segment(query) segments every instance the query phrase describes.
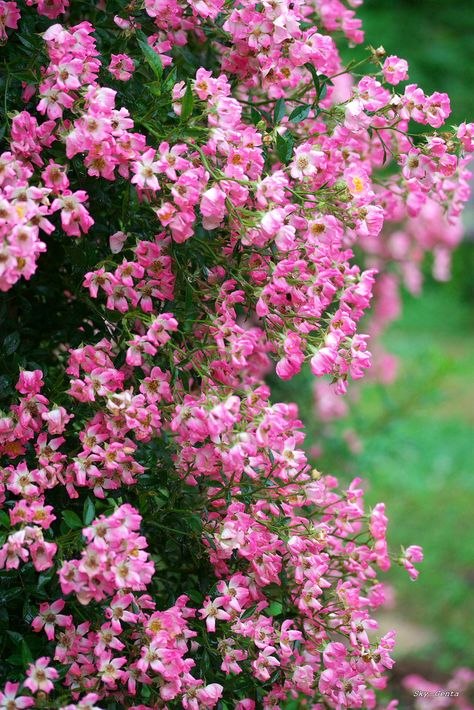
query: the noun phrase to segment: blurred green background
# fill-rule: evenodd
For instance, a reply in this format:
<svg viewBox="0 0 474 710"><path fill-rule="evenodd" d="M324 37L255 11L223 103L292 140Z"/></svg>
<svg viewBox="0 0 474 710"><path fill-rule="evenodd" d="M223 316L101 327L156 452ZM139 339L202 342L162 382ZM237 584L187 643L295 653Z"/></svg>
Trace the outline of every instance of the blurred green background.
<svg viewBox="0 0 474 710"><path fill-rule="evenodd" d="M465 213L466 238L454 257L452 282L444 284L432 281L427 264L424 292L417 298L404 294L403 317L388 330L384 345L400 358L398 379L390 387L366 382L360 387L360 399L351 406L351 416L328 426L315 420L312 395L313 376L308 371L289 383L274 382L275 396L298 402L308 433L308 444L323 442L323 453L314 462L324 472L332 472L344 479L361 474L366 482L369 504L385 501L390 519L389 535L392 545L422 544L426 554L417 583L410 582L404 572L397 568L388 576L395 590L395 606L382 615L382 627L399 629L397 676L416 671L443 682L454 668L464 665L474 669L474 336L474 240L474 216L472 203ZM387 51L409 60L411 81L418 82L427 93L437 90L449 92L452 108L451 124L474 119L474 1L449 3L444 0L368 0L356 12L363 18L367 45L384 46ZM360 451L351 451L346 440L348 430L354 432L360 443ZM354 48L352 56L362 53L362 48ZM411 706L407 696L400 707Z"/></svg>

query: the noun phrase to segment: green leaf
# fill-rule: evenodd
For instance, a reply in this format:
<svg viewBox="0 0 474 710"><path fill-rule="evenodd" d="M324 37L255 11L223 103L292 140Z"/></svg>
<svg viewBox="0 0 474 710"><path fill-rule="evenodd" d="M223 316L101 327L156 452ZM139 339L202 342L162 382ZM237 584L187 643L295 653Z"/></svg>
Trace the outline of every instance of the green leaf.
<svg viewBox="0 0 474 710"><path fill-rule="evenodd" d="M299 105L290 113L289 118L289 122L298 123L304 120L308 117L310 109L310 105Z"/></svg>
<svg viewBox="0 0 474 710"><path fill-rule="evenodd" d="M33 662L33 657L31 652L25 640L23 639L20 644L21 656L23 663L25 667L29 665L29 664Z"/></svg>
<svg viewBox="0 0 474 710"><path fill-rule="evenodd" d="M276 141L276 147L278 156L282 163L287 164L290 162L292 156L294 143L294 138L291 133L287 132L283 135L277 134Z"/></svg>
<svg viewBox="0 0 474 710"><path fill-rule="evenodd" d="M286 112L286 106L284 98L280 98L276 101L273 113L273 123L276 125L280 123Z"/></svg>
<svg viewBox="0 0 474 710"><path fill-rule="evenodd" d="M18 332L19 331L15 331L10 334L6 336L3 342L4 353L7 355L11 355L17 350L20 343L20 336Z"/></svg>
<svg viewBox="0 0 474 710"><path fill-rule="evenodd" d="M95 508L94 504L89 497L84 501L83 510L83 520L85 525L90 525L95 516Z"/></svg>
<svg viewBox="0 0 474 710"><path fill-rule="evenodd" d="M0 526L4 528L10 529L11 526L10 519L9 515L4 510L0 510Z"/></svg>
<svg viewBox="0 0 474 710"><path fill-rule="evenodd" d="M141 697L146 700L148 700L151 696L151 690L148 685L142 685L141 688Z"/></svg>
<svg viewBox="0 0 474 710"><path fill-rule="evenodd" d="M257 604L253 605L242 613L240 616L240 620L244 620L252 616L256 609L257 605L255 605Z"/></svg>
<svg viewBox="0 0 474 710"><path fill-rule="evenodd" d="M49 570L41 573L38 577L38 581L36 587L37 591L41 592L44 591L44 587L52 580L55 575L55 571L53 567Z"/></svg>
<svg viewBox="0 0 474 710"><path fill-rule="evenodd" d="M161 80L163 72L163 66L159 56L148 44L146 35L139 29L136 34L138 44L144 57L154 73L158 80Z"/></svg>
<svg viewBox="0 0 474 710"><path fill-rule="evenodd" d="M20 587L15 587L15 588L4 590L6 591L0 591L0 604L7 604L14 599L23 596L24 590Z"/></svg>
<svg viewBox="0 0 474 710"><path fill-rule="evenodd" d="M35 77L31 70L16 71L16 69L13 74L16 80L23 81L30 84L36 81L36 77Z"/></svg>
<svg viewBox="0 0 474 710"><path fill-rule="evenodd" d="M192 90L191 84L188 82L184 96L182 100L180 120L183 122L187 121L192 114L194 106L194 96Z"/></svg>
<svg viewBox="0 0 474 710"><path fill-rule="evenodd" d="M260 111L256 108L252 106L250 109L250 117L253 124L253 125L257 125L262 119L263 117Z"/></svg>
<svg viewBox="0 0 474 710"><path fill-rule="evenodd" d="M148 82L146 86L146 87L150 92L156 96L161 96L162 90L161 84L158 80L156 81Z"/></svg>
<svg viewBox="0 0 474 710"><path fill-rule="evenodd" d="M196 604L202 605L203 599L203 595L199 590L195 589L190 589L192 590L187 590L186 594L189 596L192 601Z"/></svg>
<svg viewBox="0 0 474 710"><path fill-rule="evenodd" d="M320 78L315 67L310 63L309 62L304 65L312 75L313 81L317 95L319 96L321 85Z"/></svg>
<svg viewBox="0 0 474 710"><path fill-rule="evenodd" d="M177 68L178 67L174 66L163 81L163 92L170 92L177 80Z"/></svg>
<svg viewBox="0 0 474 710"><path fill-rule="evenodd" d="M283 608L281 603L276 601L273 601L266 610L270 616L277 616L281 614Z"/></svg>
<svg viewBox="0 0 474 710"><path fill-rule="evenodd" d="M194 513L186 515L186 521L188 526L191 531L196 532L201 532L203 524L200 514Z"/></svg>
<svg viewBox="0 0 474 710"><path fill-rule="evenodd" d="M165 500L168 500L170 496L170 493L168 489L164 488L161 487L161 488L156 489L156 493L159 494L159 497Z"/></svg>
<svg viewBox="0 0 474 710"><path fill-rule="evenodd" d="M74 529L82 529L83 523L79 517L74 511L67 510L62 512L62 516L64 521L69 528Z"/></svg>
<svg viewBox="0 0 474 710"><path fill-rule="evenodd" d="M26 622L29 626L34 618L35 618L36 614L30 603L29 599L27 598L24 603L23 608L23 617Z"/></svg>
<svg viewBox="0 0 474 710"><path fill-rule="evenodd" d="M313 65L307 62L304 66L310 71L316 91L317 96L315 102L316 103L325 98L328 89L328 85L333 83L326 75L322 74L318 74L317 71Z"/></svg>
<svg viewBox="0 0 474 710"><path fill-rule="evenodd" d="M318 101L320 101L324 99L326 97L328 89L328 83L326 82L325 81L322 85L320 92L318 96Z"/></svg>
<svg viewBox="0 0 474 710"><path fill-rule="evenodd" d="M34 45L31 41L30 42L31 38L30 36L28 40L23 34L18 33L18 38L19 42L29 50L35 54L38 48L38 44Z"/></svg>

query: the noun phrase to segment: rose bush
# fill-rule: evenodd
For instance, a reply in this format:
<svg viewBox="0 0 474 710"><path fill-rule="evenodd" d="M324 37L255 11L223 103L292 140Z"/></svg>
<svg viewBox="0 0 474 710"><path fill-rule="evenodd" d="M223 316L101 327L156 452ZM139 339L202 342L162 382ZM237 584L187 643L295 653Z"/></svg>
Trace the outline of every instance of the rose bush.
<svg viewBox="0 0 474 710"><path fill-rule="evenodd" d="M394 632L378 637L373 613L385 600L380 574L395 560L415 579L422 552L415 544L395 554L387 550L385 505L366 510L359 479L346 486L308 466L296 406L274 402L264 379L275 361L278 376L290 380L308 360L315 377L328 375L340 395L371 366L371 355L359 322L369 306L377 269L387 271L378 286L390 292L391 267L415 283L424 251L434 250L438 273L445 275L461 209L469 194L466 154L473 149L474 124L443 127L450 114L449 97L408 84L407 62L369 47L366 61L344 66L337 45L364 41L355 11L334 0L226 3L221 0L147 0L140 2L0 1L0 23L4 60L5 148L0 157L0 282L4 358L0 377L1 529L2 708L112 709L288 707L374 707L393 662ZM410 238L397 239L397 225L408 220ZM422 228L423 221L438 224L438 231Z"/></svg>

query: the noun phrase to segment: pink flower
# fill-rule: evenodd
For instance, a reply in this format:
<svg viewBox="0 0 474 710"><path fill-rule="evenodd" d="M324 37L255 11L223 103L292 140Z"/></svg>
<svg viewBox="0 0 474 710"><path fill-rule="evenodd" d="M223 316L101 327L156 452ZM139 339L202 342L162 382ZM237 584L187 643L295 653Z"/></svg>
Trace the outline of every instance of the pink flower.
<svg viewBox="0 0 474 710"><path fill-rule="evenodd" d="M408 80L408 65L407 61L394 55L391 55L385 59L382 69L385 80L392 85L396 85L402 81Z"/></svg>
<svg viewBox="0 0 474 710"><path fill-rule="evenodd" d="M209 597L205 601L204 606L199 611L201 618L206 620L206 627L209 633L214 633L216 630L216 620L224 620L226 621L230 619L230 614L221 608L225 603L225 597L218 597L212 601Z"/></svg>
<svg viewBox="0 0 474 710"><path fill-rule="evenodd" d="M119 231L109 236L109 244L112 254L116 254L121 252L125 243L127 239L127 234L121 231Z"/></svg>
<svg viewBox="0 0 474 710"><path fill-rule="evenodd" d="M100 707L94 704L96 701L100 700L100 696L95 693L88 693L80 699L77 703L66 705L59 710L102 710Z"/></svg>
<svg viewBox="0 0 474 710"><path fill-rule="evenodd" d="M139 160L132 163L132 170L134 174L131 180L132 184L136 185L142 189L149 189L155 192L160 189L160 187L156 175L159 171L159 163L155 160L156 156L156 152L153 148L149 148L142 155Z"/></svg>
<svg viewBox="0 0 474 710"><path fill-rule="evenodd" d="M345 119L344 124L346 128L355 133L358 133L370 126L371 118L365 111L363 102L360 98L355 98L346 104L345 111Z"/></svg>
<svg viewBox="0 0 474 710"><path fill-rule="evenodd" d="M210 125L217 126L225 130L236 128L240 122L242 111L242 106L237 100L232 97L222 96L218 96L211 104L208 120Z"/></svg>
<svg viewBox="0 0 474 710"><path fill-rule="evenodd" d="M7 682L3 691L0 691L0 710L21 710L33 706L35 703L34 699L30 697L21 695L20 697L17 694L20 683Z"/></svg>
<svg viewBox="0 0 474 710"><path fill-rule="evenodd" d="M268 646L261 651L260 651L256 660L251 664L256 677L260 680L267 681L270 677L270 675L276 667L280 666L279 660L273 654L277 651L273 646Z"/></svg>
<svg viewBox="0 0 474 710"><path fill-rule="evenodd" d="M19 9L16 2L7 2L4 0L0 0L0 40L3 44L7 39L6 28L17 29L19 20L21 16Z"/></svg>
<svg viewBox="0 0 474 710"><path fill-rule="evenodd" d="M52 681L57 679L59 675L56 669L48 667L50 661L50 657L40 657L34 664L30 664L29 668L27 671L27 679L23 684L32 692L42 691L45 693L49 693L54 689L54 685Z"/></svg>
<svg viewBox="0 0 474 710"><path fill-rule="evenodd" d="M162 142L159 146L159 152L160 158L159 162L160 170L165 173L168 178L172 180L178 180L178 172L190 167L190 163L188 160L181 157L183 153L187 152L188 148L185 144L177 144L171 147L167 142Z"/></svg>
<svg viewBox="0 0 474 710"><path fill-rule="evenodd" d="M225 203L226 197L225 193L218 187L214 186L203 193L201 198L200 207L201 212L204 218L203 223L204 228L210 230L214 229L221 224L226 213L226 207Z"/></svg>
<svg viewBox="0 0 474 710"><path fill-rule="evenodd" d="M59 15L65 12L69 4L69 0L35 0L35 4L37 4L37 9L39 14L43 15L51 19L55 19ZM31 1L27 4L33 4Z"/></svg>
<svg viewBox="0 0 474 710"><path fill-rule="evenodd" d="M427 123L435 128L441 127L449 116L451 112L449 96L446 93L434 92L431 96L427 97L424 107Z"/></svg>
<svg viewBox="0 0 474 710"><path fill-rule="evenodd" d="M63 433L69 421L74 418L74 414L68 414L64 408L65 407L60 406L42 414L42 419L48 424L48 432L53 435Z"/></svg>
<svg viewBox="0 0 474 710"><path fill-rule="evenodd" d="M458 127L457 134L458 138L461 142L465 150L469 152L474 152L474 123L463 123Z"/></svg>
<svg viewBox="0 0 474 710"><path fill-rule="evenodd" d="M419 575L419 571L413 565L423 561L423 549L419 546L409 546L404 552L400 559L401 564L405 567L411 579L416 580Z"/></svg>
<svg viewBox="0 0 474 710"><path fill-rule="evenodd" d="M178 322L174 317L172 313L163 313L154 319L146 334L146 338L152 343L159 346L163 346L169 341L171 337L170 333L174 332L178 330Z"/></svg>
<svg viewBox="0 0 474 710"><path fill-rule="evenodd" d="M49 542L39 539L32 544L29 549L34 566L37 571L43 571L53 566L53 559L56 553L57 549L56 543Z"/></svg>
<svg viewBox="0 0 474 710"><path fill-rule="evenodd" d="M333 335L329 335L326 339L326 344L317 351L311 359L310 363L312 372L318 377L331 372L336 361L337 355L337 340Z"/></svg>
<svg viewBox="0 0 474 710"><path fill-rule="evenodd" d="M359 236L366 237L377 237L381 232L384 222L384 211L382 207L377 205L365 205L359 212L356 222L356 231Z"/></svg>
<svg viewBox="0 0 474 710"><path fill-rule="evenodd" d="M356 166L351 166L345 173L344 178L351 193L359 200L373 197L372 186L369 176L363 168Z"/></svg>
<svg viewBox="0 0 474 710"><path fill-rule="evenodd" d="M290 166L290 171L292 178L301 179L315 175L319 168L323 168L325 164L325 158L324 153L308 143L304 143L296 148L293 160Z"/></svg>
<svg viewBox="0 0 474 710"><path fill-rule="evenodd" d="M425 123L426 121L424 111L426 97L422 89L415 84L410 84L405 87L405 90L402 99L402 108L400 112L401 117L406 119L411 118L420 123Z"/></svg>
<svg viewBox="0 0 474 710"><path fill-rule="evenodd" d="M39 611L39 616L34 618L31 624L34 631L39 632L43 627L49 640L53 640L55 635L55 625L62 626L70 626L72 623L72 616L67 616L60 613L63 609L65 605L64 600L59 599L51 604L47 602L40 604Z"/></svg>
<svg viewBox="0 0 474 710"><path fill-rule="evenodd" d="M69 180L67 176L67 171L65 166L56 163L50 159L49 163L42 173L42 178L46 187L50 188L53 192L57 194L69 188Z"/></svg>
<svg viewBox="0 0 474 710"><path fill-rule="evenodd" d="M108 69L115 79L123 81L128 81L131 77L135 67L133 60L127 54L112 54L110 63Z"/></svg>
<svg viewBox="0 0 474 710"><path fill-rule="evenodd" d="M311 665L301 665L295 669L292 676L292 680L298 690L307 694L311 693L314 680L314 671Z"/></svg>
<svg viewBox="0 0 474 710"><path fill-rule="evenodd" d="M359 81L357 88L358 96L364 110L374 112L386 107L390 100L391 96L389 91L378 82L374 77L366 76Z"/></svg>
<svg viewBox="0 0 474 710"><path fill-rule="evenodd" d="M105 684L111 686L115 686L117 680L119 680L125 675L124 671L120 670L122 666L126 664L127 660L125 657L113 658L111 654L103 654L99 662L98 668L100 677Z"/></svg>
<svg viewBox="0 0 474 710"><path fill-rule="evenodd" d="M222 696L223 690L223 686L217 683L212 683L202 688L198 688L196 692L196 696L199 701L200 705L205 708L213 708L217 704L219 700Z"/></svg>
<svg viewBox="0 0 474 710"><path fill-rule="evenodd" d="M40 370L36 370L32 371L22 370L19 375L19 379L15 387L22 394L35 394L39 393L44 384L42 377L44 373Z"/></svg>
<svg viewBox="0 0 474 710"><path fill-rule="evenodd" d="M61 210L61 225L65 232L70 236L80 236L81 232L87 234L94 221L83 204L88 199L87 192L80 190L73 193L69 190L65 190L60 198L56 198L53 202L51 207L52 211Z"/></svg>
<svg viewBox="0 0 474 710"><path fill-rule="evenodd" d="M374 508L371 515L370 522L370 529L371 533L375 539L384 539L386 534L388 520L385 514L385 505L382 503L378 503Z"/></svg>

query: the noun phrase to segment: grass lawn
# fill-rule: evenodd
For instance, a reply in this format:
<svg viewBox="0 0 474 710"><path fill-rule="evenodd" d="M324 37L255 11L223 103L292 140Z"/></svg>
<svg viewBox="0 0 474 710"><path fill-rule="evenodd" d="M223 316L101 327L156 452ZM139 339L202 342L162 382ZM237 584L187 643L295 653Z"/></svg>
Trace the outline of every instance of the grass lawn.
<svg viewBox="0 0 474 710"><path fill-rule="evenodd" d="M403 318L391 328L385 340L388 349L400 357L400 372L395 383L387 387L366 382L360 388L360 398L351 408L351 416L327 428L314 418L310 394L313 376L308 371L289 383L275 383L275 398L297 401L308 432L308 444L323 442L324 451L315 463L324 472L333 473L344 480L359 474L365 479L369 504L385 501L390 519L389 536L392 546L421 544L426 552L418 582L412 583L402 569L394 569L389 577L396 591L396 606L390 613L390 621L399 619L404 628L399 653L414 655L440 670L448 670L459 665L474 665L474 546L473 542L474 484L474 330L470 306L463 302L461 289L456 290L453 284L429 284L421 298L406 297ZM343 437L347 429L353 430L361 441L361 450L355 453L350 451ZM326 428L323 440L320 435L322 426Z"/></svg>

